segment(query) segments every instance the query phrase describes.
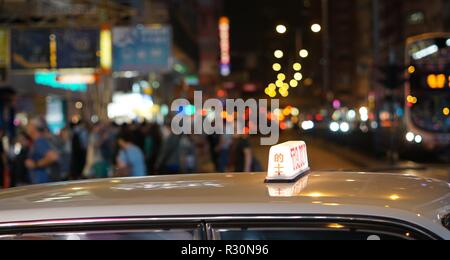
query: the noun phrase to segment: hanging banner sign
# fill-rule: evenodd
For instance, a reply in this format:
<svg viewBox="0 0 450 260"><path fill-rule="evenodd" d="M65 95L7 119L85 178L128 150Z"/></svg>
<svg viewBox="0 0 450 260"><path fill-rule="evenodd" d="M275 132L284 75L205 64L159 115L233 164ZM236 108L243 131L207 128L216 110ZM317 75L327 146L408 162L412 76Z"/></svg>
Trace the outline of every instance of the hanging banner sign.
<svg viewBox="0 0 450 260"><path fill-rule="evenodd" d="M85 68L95 68L99 67L100 61L100 31L97 29L62 29L60 30L56 30L54 34L56 38L57 59L56 63L58 69Z"/></svg>
<svg viewBox="0 0 450 260"><path fill-rule="evenodd" d="M142 26L130 27L117 27L113 29L113 68L115 72L128 71L137 71L143 73L147 73L153 71L163 71L169 69L172 56L172 31L170 26Z"/></svg>
<svg viewBox="0 0 450 260"><path fill-rule="evenodd" d="M49 45L50 37L50 30L44 29L13 29L11 32L11 69L16 70L48 69L50 68L50 49Z"/></svg>

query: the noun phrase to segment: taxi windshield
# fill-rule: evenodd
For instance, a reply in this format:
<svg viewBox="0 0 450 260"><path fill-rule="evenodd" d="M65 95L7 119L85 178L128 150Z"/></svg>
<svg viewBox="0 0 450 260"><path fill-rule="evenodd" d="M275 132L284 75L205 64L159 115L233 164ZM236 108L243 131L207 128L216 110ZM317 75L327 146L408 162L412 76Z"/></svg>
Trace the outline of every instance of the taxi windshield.
<svg viewBox="0 0 450 260"><path fill-rule="evenodd" d="M122 178L173 175L175 181L169 185L147 181L149 187L158 186L158 190L200 188L217 183L182 179L186 175L199 174L268 173L266 182L291 180L314 171L378 171L397 172L448 180L450 149L450 10L448 1L404 0L393 1L267 0L112 0L108 1L78 0L15 1L5 0L0 2L0 189L83 180L108 180L113 185ZM87 191L73 189L63 195L81 196ZM135 184L114 186L126 190ZM66 196L57 196L53 199L64 201ZM272 151L280 144L282 150Z"/></svg>

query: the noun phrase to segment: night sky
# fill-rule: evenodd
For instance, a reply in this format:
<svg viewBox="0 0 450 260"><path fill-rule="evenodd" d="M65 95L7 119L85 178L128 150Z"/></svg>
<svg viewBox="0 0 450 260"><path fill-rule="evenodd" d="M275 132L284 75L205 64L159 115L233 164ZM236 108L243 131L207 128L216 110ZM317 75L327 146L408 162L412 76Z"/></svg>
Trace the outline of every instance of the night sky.
<svg viewBox="0 0 450 260"><path fill-rule="evenodd" d="M296 44L296 31L301 30L308 31L302 35L311 35L309 30L311 22L314 21L313 7L305 9L304 4L309 0L247 0L243 1L231 0L226 0L224 14L230 17L231 25L231 40L232 68L233 72L245 71L248 74L250 81L256 82L265 87L268 83L273 82L277 74L273 71L272 66L274 62L280 62L284 68L286 66L290 67L294 62L298 62L298 47ZM317 64L321 57L321 52L317 51L308 60L301 62L304 66L304 71L308 71L308 68L317 68ZM321 45L320 36L315 35L303 39L304 47L311 50L312 45L317 46ZM277 24L285 24L288 28L288 32L283 35L276 33L275 29ZM285 53L285 58L278 60L274 59L273 52L277 49L282 49ZM291 73L291 71L286 71L286 73ZM293 76L288 74L288 78ZM310 72L308 75L313 76ZM321 2L313 2L316 4Z"/></svg>
<svg viewBox="0 0 450 260"><path fill-rule="evenodd" d="M236 50L241 51L255 50L255 43L261 43L261 41L265 40L268 34L272 33L277 23L298 23L299 14L301 13L301 6L302 1L284 0L247 0L243 1L231 0L225 0L225 14L230 17L232 34L232 43Z"/></svg>
<svg viewBox="0 0 450 260"><path fill-rule="evenodd" d="M274 75L268 75L274 72L272 71L273 55L273 50L279 48L285 50L291 48L295 46L286 46L286 43L293 45L295 36L290 34L295 30L290 30L287 34L281 37L275 31L276 25L281 23L288 25L292 29L301 23L303 1L295 0L246 0L242 1L234 0L225 0L224 7L224 11L225 15L229 16L231 23L231 42L232 68L234 72L239 71L244 71L249 74L250 78L259 81L264 84L271 80Z"/></svg>

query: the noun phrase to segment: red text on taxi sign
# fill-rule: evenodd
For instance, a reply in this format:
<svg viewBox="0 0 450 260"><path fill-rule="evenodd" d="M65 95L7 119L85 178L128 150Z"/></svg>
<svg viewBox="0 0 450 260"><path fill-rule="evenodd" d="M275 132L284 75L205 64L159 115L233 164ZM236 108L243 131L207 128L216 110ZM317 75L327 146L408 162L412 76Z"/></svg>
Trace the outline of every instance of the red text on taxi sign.
<svg viewBox="0 0 450 260"><path fill-rule="evenodd" d="M269 160L268 173L266 181L269 182L287 182L294 181L300 177L303 174L309 170L309 165L308 160L306 143L302 141L292 141L271 147L270 152Z"/></svg>

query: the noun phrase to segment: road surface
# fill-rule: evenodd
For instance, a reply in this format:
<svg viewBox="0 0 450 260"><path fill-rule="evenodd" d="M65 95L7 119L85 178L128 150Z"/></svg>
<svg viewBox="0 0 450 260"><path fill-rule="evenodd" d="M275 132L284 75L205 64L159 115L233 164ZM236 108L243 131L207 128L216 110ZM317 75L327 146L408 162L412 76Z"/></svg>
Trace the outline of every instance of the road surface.
<svg viewBox="0 0 450 260"><path fill-rule="evenodd" d="M318 139L297 135L293 131L283 132L279 143L296 140L304 140L307 144L309 162L312 170L343 170L360 169L366 166L360 164L341 155L340 151L333 144L333 149L323 141ZM256 157L261 163L265 171L266 170L270 146L263 146L259 145L259 138L252 138L252 145Z"/></svg>
<svg viewBox="0 0 450 260"><path fill-rule="evenodd" d="M429 165L417 164L413 162L400 162L394 166L389 164L385 161L368 156L349 147L344 147L316 138L302 135L298 132L292 131L282 132L279 143L296 140L302 140L306 142L308 151L309 161L311 169L315 171L320 170L330 170L334 171L338 170L353 171L369 171L384 172L414 175L420 177L440 179L446 181L450 181L450 165ZM267 167L268 158L270 147L266 146L260 146L258 138L252 136L251 141L255 157L260 161L265 171Z"/></svg>

